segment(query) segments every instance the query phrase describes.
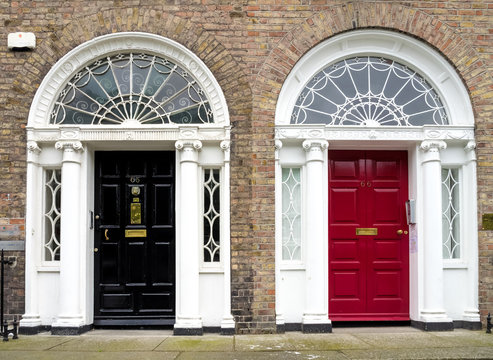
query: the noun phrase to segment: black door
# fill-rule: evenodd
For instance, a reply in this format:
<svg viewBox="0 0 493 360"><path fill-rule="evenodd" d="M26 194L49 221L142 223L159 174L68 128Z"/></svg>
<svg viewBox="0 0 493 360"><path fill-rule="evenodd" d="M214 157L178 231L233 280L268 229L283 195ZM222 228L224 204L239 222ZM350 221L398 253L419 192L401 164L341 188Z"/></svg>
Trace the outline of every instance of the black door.
<svg viewBox="0 0 493 360"><path fill-rule="evenodd" d="M174 152L95 152L95 237L94 241L95 281L95 304L94 325L168 325L174 323L175 313L175 246L174 187L175 169Z"/></svg>

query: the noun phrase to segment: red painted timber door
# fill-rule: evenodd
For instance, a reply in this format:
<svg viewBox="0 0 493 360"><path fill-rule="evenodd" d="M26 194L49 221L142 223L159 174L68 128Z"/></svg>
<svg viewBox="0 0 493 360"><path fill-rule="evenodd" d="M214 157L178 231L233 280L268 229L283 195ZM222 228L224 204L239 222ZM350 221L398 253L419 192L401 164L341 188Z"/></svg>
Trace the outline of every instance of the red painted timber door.
<svg viewBox="0 0 493 360"><path fill-rule="evenodd" d="M407 151L329 151L329 318L334 321L399 320L409 320L409 242L405 208L405 202L408 198Z"/></svg>

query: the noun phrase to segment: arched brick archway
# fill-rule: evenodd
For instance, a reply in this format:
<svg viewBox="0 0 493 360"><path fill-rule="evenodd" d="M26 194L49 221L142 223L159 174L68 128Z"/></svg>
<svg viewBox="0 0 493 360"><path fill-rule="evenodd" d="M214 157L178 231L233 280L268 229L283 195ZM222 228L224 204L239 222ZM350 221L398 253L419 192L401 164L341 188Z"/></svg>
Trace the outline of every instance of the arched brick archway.
<svg viewBox="0 0 493 360"><path fill-rule="evenodd" d="M446 59L456 68L470 93L473 103L482 103L484 92L488 89L489 79L486 67L471 44L456 31L441 20L422 11L418 11L409 7L398 4L385 2L356 2L345 5L337 5L326 11L320 12L306 19L299 25L290 30L270 53L263 64L253 88L254 98L264 99L265 106L270 110L275 108L275 102L266 100L277 97L285 79L296 62L308 51L320 42L340 33L357 29L378 28L401 32L422 40L443 54Z"/></svg>
<svg viewBox="0 0 493 360"><path fill-rule="evenodd" d="M243 70L230 53L211 33L188 20L163 11L154 10L150 8L142 7L136 8L111 9L89 15L72 22L39 44L36 51L26 63L23 71L14 82L16 92L33 96L37 88L46 74L57 60L75 47L96 37L117 32L138 31L159 35L175 41L185 46L201 59L215 76L225 94L231 114L232 122L241 121L236 125L240 128L248 123L240 120L251 106L251 91ZM25 84L22 80L27 73L34 79L29 84Z"/></svg>

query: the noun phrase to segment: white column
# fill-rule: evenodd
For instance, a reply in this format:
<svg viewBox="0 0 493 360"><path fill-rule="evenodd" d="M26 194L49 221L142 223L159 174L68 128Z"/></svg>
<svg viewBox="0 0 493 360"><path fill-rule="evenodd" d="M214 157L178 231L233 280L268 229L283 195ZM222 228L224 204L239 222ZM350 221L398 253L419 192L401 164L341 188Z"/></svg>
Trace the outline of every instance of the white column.
<svg viewBox="0 0 493 360"><path fill-rule="evenodd" d="M199 228L201 212L199 204L199 184L198 161L198 152L202 147L202 143L197 140L180 140L175 143L176 150L180 151L179 177L180 187L179 202L176 207L179 212L179 228L177 242L178 249L177 254L177 280L180 284L177 288L180 292L178 298L180 303L177 309L176 321L174 327L174 334L179 335L200 335L203 331L199 307L199 253L200 249Z"/></svg>
<svg viewBox="0 0 493 360"><path fill-rule="evenodd" d="M230 239L230 141L226 140L221 142L220 146L224 153L224 163L222 180L221 185L221 254L224 272L224 307L223 318L221 322L221 333L225 335L232 335L235 331L235 322L231 312L231 262Z"/></svg>
<svg viewBox="0 0 493 360"><path fill-rule="evenodd" d="M281 140L275 140L275 190L276 188L275 197L275 242L276 240L275 249L275 283L276 305L276 326L278 332L284 332L285 322L283 314L283 308L282 306L283 300L281 296L281 266L280 266L282 259L282 169L280 163L280 151L283 145Z"/></svg>
<svg viewBox="0 0 493 360"><path fill-rule="evenodd" d="M302 328L304 332L331 332L331 322L328 318L328 302L326 285L326 280L328 264L326 262L327 239L324 232L325 213L326 200L324 196L324 180L325 175L323 170L324 152L328 148L328 143L324 140L304 140L303 147L306 151L306 192L304 192L306 196L306 222L304 227L306 230L306 278L305 309L302 321Z"/></svg>
<svg viewBox="0 0 493 360"><path fill-rule="evenodd" d="M39 300L38 295L37 267L39 260L39 249L43 243L40 220L42 212L42 196L43 192L42 175L42 169L39 165L39 154L42 152L37 143L30 140L27 144L27 178L26 201L26 229L25 258L25 313L20 321L21 333L29 334L38 333L41 325L38 304Z"/></svg>
<svg viewBox="0 0 493 360"><path fill-rule="evenodd" d="M424 286L423 287L423 307L420 312L420 320L426 323L434 323L451 322L452 320L447 317L444 308L443 270L442 237L442 194L441 171L440 150L446 149L446 142L438 140L427 140L422 142L420 147L423 152L422 159L422 171L423 177L422 181L423 195L423 247L424 270L423 275Z"/></svg>
<svg viewBox="0 0 493 360"><path fill-rule="evenodd" d="M477 220L477 195L476 152L475 154L476 145L475 141L469 141L463 150L466 152L467 160L463 170L464 183L463 187L465 194L464 198L468 199L464 204L463 212L467 218L467 223L465 231L463 231L464 237L461 241L461 252L465 252L463 256L467 256L468 272L468 282L469 287L467 291L468 296L467 301L467 307L464 311L463 316L463 321L476 323L476 328L481 328L480 317L478 305L478 246L477 231L478 227Z"/></svg>
<svg viewBox="0 0 493 360"><path fill-rule="evenodd" d="M80 226L81 222L80 209L80 192L81 154L83 150L82 144L78 141L60 141L55 144L56 149L63 151L61 175L61 210L60 235L61 239L60 260L60 278L59 313L57 320L52 326L52 334L76 334L82 332L83 319L80 301L81 278L80 261L81 256L80 251Z"/></svg>

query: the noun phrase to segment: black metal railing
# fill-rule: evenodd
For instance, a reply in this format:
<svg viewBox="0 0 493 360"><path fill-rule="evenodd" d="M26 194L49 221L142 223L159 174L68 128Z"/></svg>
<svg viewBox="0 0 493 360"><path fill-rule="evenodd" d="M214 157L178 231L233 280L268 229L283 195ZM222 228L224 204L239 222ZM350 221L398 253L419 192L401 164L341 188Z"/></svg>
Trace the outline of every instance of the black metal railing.
<svg viewBox="0 0 493 360"><path fill-rule="evenodd" d="M1 253L0 264L1 269L0 280L1 284L0 285L1 289L0 296L0 333L3 337L3 341L9 341L9 335L12 335L13 340L18 338L18 323L15 318L12 323L12 327L10 329L8 323L4 316L4 310L5 312L4 303L4 289L5 291L4 285L5 265L12 265L13 261L9 259L5 260L4 255L4 251L2 248Z"/></svg>

